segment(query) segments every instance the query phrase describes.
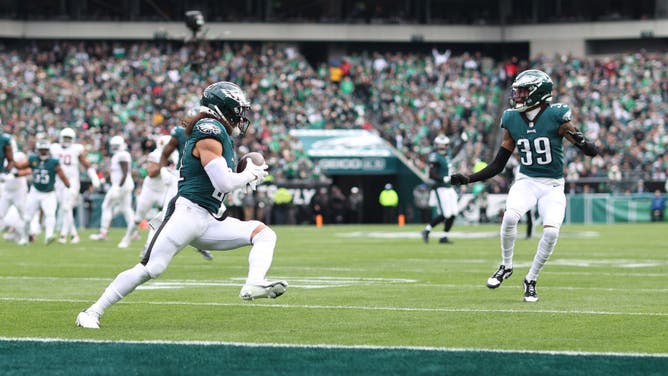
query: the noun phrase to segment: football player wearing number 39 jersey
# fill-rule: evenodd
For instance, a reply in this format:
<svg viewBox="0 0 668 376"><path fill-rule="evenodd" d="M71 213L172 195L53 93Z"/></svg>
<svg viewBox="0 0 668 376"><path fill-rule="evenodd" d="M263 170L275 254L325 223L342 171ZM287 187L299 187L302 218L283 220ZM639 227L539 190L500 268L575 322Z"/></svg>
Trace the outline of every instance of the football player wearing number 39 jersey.
<svg viewBox="0 0 668 376"><path fill-rule="evenodd" d="M583 135L571 122L571 111L568 105L559 103L551 104L553 83L549 75L539 70L527 70L518 75L512 85L512 108L504 112L501 121L501 126L504 130L503 141L494 161L482 170L471 175L453 174L449 182L454 185L467 184L491 178L501 172L516 146L520 157L520 168L515 180L509 191L500 231L502 262L498 269L487 281L487 287L492 289L496 288L513 273L513 257L518 222L525 213L536 205L544 226L543 233L531 266L524 280L524 300L528 302L537 302L536 282L538 275L555 248L565 213L566 202L564 187L563 167L564 163L562 141L564 137L588 156L595 156L598 152L594 142L586 139Z"/></svg>
<svg viewBox="0 0 668 376"><path fill-rule="evenodd" d="M86 328L99 328L99 319L108 308L133 291L139 285L163 273L174 256L189 244L199 249L228 250L251 245L248 261L249 267L246 281L240 292L240 297L245 300L260 298L276 298L287 290L287 281L267 281L265 277L271 265L277 238L275 232L263 223L255 220L244 221L228 216L223 202L226 194L236 189L247 187L253 189L265 179L267 165L256 165L250 161L244 171L236 174L234 152L231 138L244 134L250 122L244 115L251 107L240 87L230 82L218 82L207 87L202 94L199 113L184 121L186 133L188 137L180 163L180 176L177 195L170 201L165 217L157 229L141 262L118 275L111 283L96 302L77 316L76 325Z"/></svg>

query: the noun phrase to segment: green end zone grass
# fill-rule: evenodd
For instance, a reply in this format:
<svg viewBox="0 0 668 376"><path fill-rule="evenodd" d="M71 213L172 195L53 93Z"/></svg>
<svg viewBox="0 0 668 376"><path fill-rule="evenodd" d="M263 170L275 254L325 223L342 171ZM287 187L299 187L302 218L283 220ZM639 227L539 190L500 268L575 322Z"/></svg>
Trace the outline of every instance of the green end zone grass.
<svg viewBox="0 0 668 376"><path fill-rule="evenodd" d="M531 240L517 239L515 257L515 274L496 290L487 289L484 282L499 264L498 226L455 226L452 245L438 244L438 232L427 245L420 239L421 226L367 226L275 227L280 238L269 277L285 279L291 284L286 294L275 300L241 301L237 295L247 272L248 248L216 253L210 263L189 247L182 251L160 278L147 283L104 314L100 331L84 330L73 325L77 313L97 299L104 288L121 271L137 263L141 241L124 251L115 247L123 233L115 229L107 242L88 241L84 232L81 244L44 246L41 242L22 248L6 241L0 245L0 364L3 374L33 374L47 366L50 374L166 374L221 373L272 374L480 374L505 369L501 374L664 374L668 363L668 290L663 283L668 275L667 228L662 223L598 226L564 225L556 250L538 280L539 302L523 303L521 283L533 257L540 232ZM12 341L17 338L106 341L100 342L54 342ZM256 344L279 344L297 347L260 347ZM137 343L133 341L156 341L160 343Z"/></svg>

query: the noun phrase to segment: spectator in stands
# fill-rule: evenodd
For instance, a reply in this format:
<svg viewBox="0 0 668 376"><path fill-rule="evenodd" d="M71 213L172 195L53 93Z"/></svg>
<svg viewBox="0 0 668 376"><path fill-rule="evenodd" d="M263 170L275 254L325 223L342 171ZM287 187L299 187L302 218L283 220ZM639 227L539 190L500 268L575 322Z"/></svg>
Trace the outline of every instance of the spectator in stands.
<svg viewBox="0 0 668 376"><path fill-rule="evenodd" d="M288 180L312 179L316 169L289 136L289 130L297 128L369 128L394 144L399 131L402 136L400 152L419 169L426 171L430 142L439 132L451 137L465 131L472 139L457 163L461 169L469 169L475 159L490 160L498 129L494 117L502 102L506 64L472 53L458 55L452 54L403 52L356 54L341 57L344 78L340 89L330 81L326 63L322 72L292 48L280 48L271 43L256 46L214 42L196 46L167 43L62 42L20 48L3 46L0 70L11 72L15 85L2 88L6 97L0 104L6 127L11 128L20 149L30 149L39 131L54 140L60 127L69 126L82 135L81 142L88 150L100 150L110 134L124 135L133 158L133 178L137 178L135 162L140 154L141 140L152 134L167 134L181 115L197 107L197 97L192 95L209 77L232 78L249 87L249 94L257 99L253 109L256 115L254 124L239 145L252 145L252 150L261 150L277 178ZM583 116L584 132L587 137L598 131L601 142L601 158L584 162L578 178L595 162L605 176L614 164L633 171L633 178L645 180L666 172L668 161L659 155L666 154L668 95L665 73L668 69L668 54L640 52L607 58L562 56L538 56L529 61L517 61L517 66L544 65L560 89L555 96ZM495 178L490 189L506 192L509 185ZM568 149L564 155L566 164L578 163L577 154ZM197 70L193 69L188 56L203 56ZM101 155L95 166L99 169L109 158ZM353 91L343 85L349 78ZM657 167L645 167L657 161Z"/></svg>

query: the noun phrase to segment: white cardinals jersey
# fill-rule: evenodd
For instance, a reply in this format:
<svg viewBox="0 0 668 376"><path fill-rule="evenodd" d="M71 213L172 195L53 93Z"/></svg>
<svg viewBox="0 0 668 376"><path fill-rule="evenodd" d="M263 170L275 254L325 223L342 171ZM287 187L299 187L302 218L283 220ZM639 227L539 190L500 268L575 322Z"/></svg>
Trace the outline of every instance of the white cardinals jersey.
<svg viewBox="0 0 668 376"><path fill-rule="evenodd" d="M159 192L163 192L165 190L177 180L177 178L175 175L171 174L163 167L160 174L154 177L146 176L143 185L143 189L149 189L153 191ZM147 162L155 163L159 165L160 163L160 158L162 153L162 149L156 149L147 156Z"/></svg>
<svg viewBox="0 0 668 376"><path fill-rule="evenodd" d="M111 184L115 186L119 186L121 181L123 177L123 172L121 166L121 162L128 162L128 175L125 181L123 188L127 188L130 189L134 188L134 183L131 176L132 162L130 152L122 150L114 153L111 159L110 164L110 174Z"/></svg>
<svg viewBox="0 0 668 376"><path fill-rule="evenodd" d="M79 183L80 179L80 157L84 152L84 148L82 144L74 143L66 148L57 143L51 144L50 152L52 156L59 159L61 168L71 183ZM57 184L64 184L58 178Z"/></svg>

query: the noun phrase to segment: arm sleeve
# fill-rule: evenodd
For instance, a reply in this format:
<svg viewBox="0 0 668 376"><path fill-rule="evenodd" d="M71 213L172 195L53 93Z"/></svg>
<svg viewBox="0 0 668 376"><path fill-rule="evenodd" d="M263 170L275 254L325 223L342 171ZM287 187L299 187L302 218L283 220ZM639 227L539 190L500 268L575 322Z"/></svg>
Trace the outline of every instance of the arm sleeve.
<svg viewBox="0 0 668 376"><path fill-rule="evenodd" d="M501 147L492 163L491 163L482 170L469 176L469 183L485 180L497 175L502 171L510 157L512 152L503 147Z"/></svg>
<svg viewBox="0 0 668 376"><path fill-rule="evenodd" d="M233 172L228 166L224 158L218 157L209 162L204 168L213 186L220 192L227 193L239 188L245 187L254 177L252 174L244 172L238 173Z"/></svg>

